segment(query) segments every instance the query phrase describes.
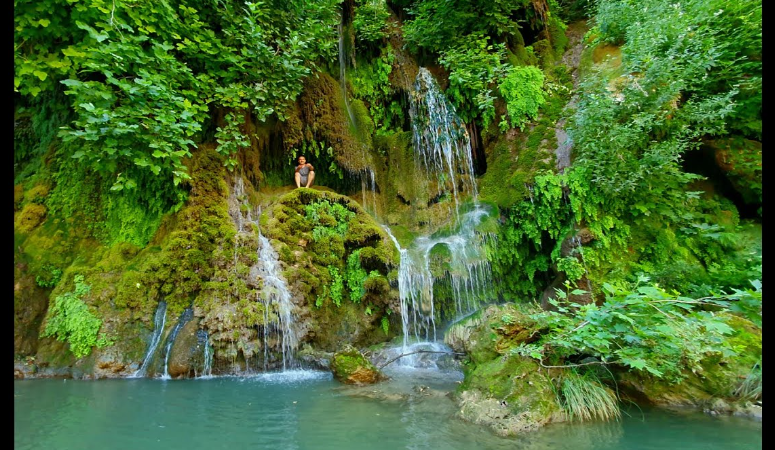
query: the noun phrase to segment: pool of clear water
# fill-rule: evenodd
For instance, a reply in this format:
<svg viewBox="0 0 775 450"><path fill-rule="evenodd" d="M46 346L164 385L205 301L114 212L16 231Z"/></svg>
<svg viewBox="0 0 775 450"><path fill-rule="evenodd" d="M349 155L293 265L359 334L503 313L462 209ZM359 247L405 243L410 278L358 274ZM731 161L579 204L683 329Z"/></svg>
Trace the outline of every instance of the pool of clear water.
<svg viewBox="0 0 775 450"><path fill-rule="evenodd" d="M709 416L699 412L630 408L619 422L552 424L538 431L514 438L497 437L490 429L462 421L456 417L457 408L448 394L462 378L458 375L430 371L412 370L392 373L392 380L378 385L361 387L346 386L334 380L328 372L300 371L239 377L220 377L183 380L140 379L86 380L39 379L14 381L14 449L99 450L212 449L244 450L249 449L445 449L607 450L612 449L748 450L762 448L762 422L747 418Z"/></svg>

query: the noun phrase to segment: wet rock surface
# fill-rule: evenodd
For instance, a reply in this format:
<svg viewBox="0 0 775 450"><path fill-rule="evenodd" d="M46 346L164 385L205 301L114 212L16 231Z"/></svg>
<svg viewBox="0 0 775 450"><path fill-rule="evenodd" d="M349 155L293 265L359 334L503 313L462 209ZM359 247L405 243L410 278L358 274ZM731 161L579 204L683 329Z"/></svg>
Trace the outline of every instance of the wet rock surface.
<svg viewBox="0 0 775 450"><path fill-rule="evenodd" d="M360 351L350 346L334 354L331 365L331 369L335 378L341 382L348 384L372 384L386 379L385 375L380 372L375 365L370 362Z"/></svg>

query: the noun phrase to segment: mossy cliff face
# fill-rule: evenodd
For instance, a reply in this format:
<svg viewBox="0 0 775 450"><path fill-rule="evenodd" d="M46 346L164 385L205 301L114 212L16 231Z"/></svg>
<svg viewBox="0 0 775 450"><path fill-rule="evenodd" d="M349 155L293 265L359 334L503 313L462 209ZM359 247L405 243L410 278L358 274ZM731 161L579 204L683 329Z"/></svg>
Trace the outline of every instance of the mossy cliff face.
<svg viewBox="0 0 775 450"><path fill-rule="evenodd" d="M292 296L301 309L300 319L307 323L305 340L321 350L334 351L347 342L359 346L366 346L390 339L400 331L399 303L397 288L391 285L388 275L399 263L398 251L382 229L356 202L347 197L330 192L301 188L280 197L277 202L262 218L262 230L270 240L284 266L283 274L288 281ZM306 209L324 204L316 220ZM362 282L362 291L352 293L357 280ZM363 270L358 276L352 268ZM332 211L338 211L339 217L332 216Z"/></svg>
<svg viewBox="0 0 775 450"><path fill-rule="evenodd" d="M168 216L148 246L141 249L127 243L107 246L90 237L82 223L54 217L32 227L17 219L16 233L15 354L34 357L39 376L65 376L108 377L132 375L141 365L154 330L153 315L163 299L168 307L161 342L147 375L162 373L166 343L182 312L191 307L194 316L180 329L168 359L170 376L187 377L203 371L204 338L215 349L214 373L254 369L264 344L262 329L267 312L259 297L264 284L250 272L257 262L258 230L257 223L239 233L231 214L233 182L212 146L201 146L188 163L192 179L188 201L178 213ZM268 212L262 216L262 229L278 253L292 296L300 343L331 352L348 343L364 346L389 340L400 331L398 292L387 277L399 264L398 251L376 222L354 201L338 194L310 189L297 189L277 198L257 192L247 183L245 205L268 203ZM91 312L103 322L100 331L115 339L112 347L94 348L88 357L77 359L69 353L67 344L51 338L39 338L49 301L74 289L74 275L81 275L92 290L82 298ZM315 228L340 225L325 211L312 221L304 208L323 201L341 206L349 214L340 234L313 237ZM29 203L18 197L17 218ZM36 274L44 285L51 281L54 290L36 285ZM333 295L337 271L340 293Z"/></svg>
<svg viewBox="0 0 775 450"><path fill-rule="evenodd" d="M510 436L537 429L549 423L565 420L555 396L550 373L531 359L514 354L509 351L522 342L530 342L537 338L539 330L522 309L513 305L491 306L452 326L445 335L445 342L457 351L464 351L469 357L464 366L465 378L455 396L460 406L459 416L465 420L488 426L499 435Z"/></svg>
<svg viewBox="0 0 775 450"><path fill-rule="evenodd" d="M128 376L138 369L153 331L153 316L160 300L167 301L169 317L177 317L184 308L191 306L205 282L212 278L214 262L220 257L224 247L229 248L234 231L228 216L225 201L226 188L222 158L209 146L203 145L187 163L192 176L188 201L179 212L166 218L150 243L143 249L124 243L105 245L93 238L89 231L89 217L48 217L44 222L30 230L23 221L16 228L16 261L20 272L16 277L19 288L19 315L26 338L17 341L15 353L36 356L36 363L41 369L41 376L74 376L78 373L95 377ZM52 338L37 338L46 325L41 316L46 311L34 299L43 295L48 297L47 302L53 302L56 297L72 291L74 275L83 275L84 281L91 289L81 300L88 306L90 312L102 321L100 332L116 341L113 345L102 349L94 348L90 356L77 360L69 353L67 345ZM40 288L22 288L35 276L47 287L42 294ZM173 324L175 320L167 320L167 329Z"/></svg>

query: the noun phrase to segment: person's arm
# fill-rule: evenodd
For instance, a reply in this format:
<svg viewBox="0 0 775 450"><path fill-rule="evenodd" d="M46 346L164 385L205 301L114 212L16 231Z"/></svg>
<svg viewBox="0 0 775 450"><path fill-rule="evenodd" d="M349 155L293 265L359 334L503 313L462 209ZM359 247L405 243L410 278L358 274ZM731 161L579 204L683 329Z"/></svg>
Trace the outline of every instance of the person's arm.
<svg viewBox="0 0 775 450"><path fill-rule="evenodd" d="M314 171L314 167L310 164L308 162L307 166L309 166L310 170L313 171Z"/></svg>
<svg viewBox="0 0 775 450"><path fill-rule="evenodd" d="M300 170L301 166L299 165L298 164L295 168L295 172L298 172Z"/></svg>

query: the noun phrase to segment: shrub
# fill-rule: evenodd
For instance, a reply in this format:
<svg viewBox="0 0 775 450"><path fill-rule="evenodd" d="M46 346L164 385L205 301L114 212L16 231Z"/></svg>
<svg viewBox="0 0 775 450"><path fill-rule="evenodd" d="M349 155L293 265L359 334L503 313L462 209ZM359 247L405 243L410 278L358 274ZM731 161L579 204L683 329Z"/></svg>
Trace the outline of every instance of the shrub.
<svg viewBox="0 0 775 450"><path fill-rule="evenodd" d="M84 283L83 275L76 275L74 279L75 283L75 290L56 297L53 305L50 309L47 323L41 337L55 336L57 340L69 343L71 352L78 358L89 355L95 345L101 348L113 344L104 335L97 337L103 322L89 311L88 306L80 299L91 291L91 287Z"/></svg>

